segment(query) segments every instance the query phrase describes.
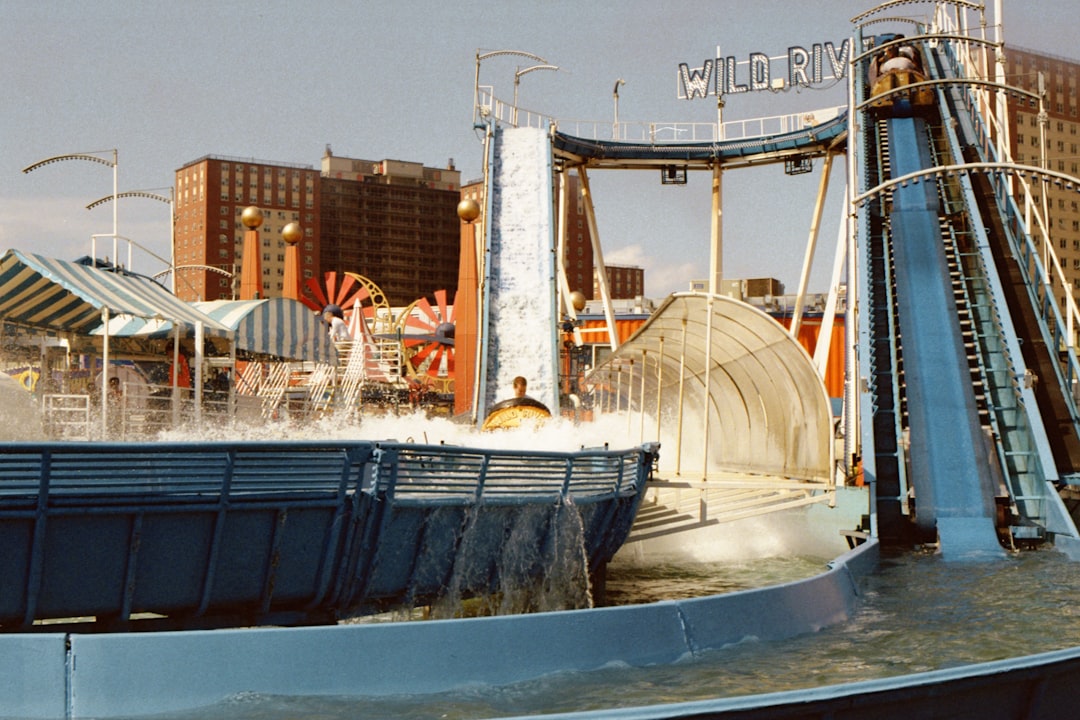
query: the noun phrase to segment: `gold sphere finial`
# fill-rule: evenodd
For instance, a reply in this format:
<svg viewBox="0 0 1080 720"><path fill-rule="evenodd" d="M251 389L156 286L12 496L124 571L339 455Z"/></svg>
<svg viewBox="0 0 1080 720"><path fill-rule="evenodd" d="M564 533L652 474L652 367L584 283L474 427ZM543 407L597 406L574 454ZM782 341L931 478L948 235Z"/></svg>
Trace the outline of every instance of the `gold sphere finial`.
<svg viewBox="0 0 1080 720"><path fill-rule="evenodd" d="M256 206L249 206L243 210L241 217L242 222L248 229L255 229L261 225L264 217L260 209Z"/></svg>
<svg viewBox="0 0 1080 720"><path fill-rule="evenodd" d="M470 198L460 201L457 207L457 212L460 219L467 223L471 223L479 217L480 213L480 205L473 199Z"/></svg>
<svg viewBox="0 0 1080 720"><path fill-rule="evenodd" d="M586 298L581 291L573 291L570 295L571 303L575 310L575 311L580 312L586 307Z"/></svg>
<svg viewBox="0 0 1080 720"><path fill-rule="evenodd" d="M299 242L303 236L303 231L299 223L295 222L289 222L282 230L283 240L290 245Z"/></svg>

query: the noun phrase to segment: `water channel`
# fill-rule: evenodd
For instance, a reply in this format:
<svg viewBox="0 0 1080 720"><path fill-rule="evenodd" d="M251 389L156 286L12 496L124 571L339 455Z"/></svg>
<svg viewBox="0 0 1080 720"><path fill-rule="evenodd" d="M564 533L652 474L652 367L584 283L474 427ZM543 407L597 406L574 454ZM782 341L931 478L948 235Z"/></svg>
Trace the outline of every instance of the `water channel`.
<svg viewBox="0 0 1080 720"><path fill-rule="evenodd" d="M558 674L509 686L474 686L457 692L425 696L367 697L290 697L247 694L195 712L156 717L172 720L228 720L304 718L327 720L351 718L459 719L508 717L648 705L773 692L888 677L1002 659L1080 645L1077 599L1080 594L1080 565L1051 549L1016 554L1001 562L968 564L946 563L933 554L912 553L884 559L879 573L863 581L861 602L855 617L849 623L781 642L758 642L751 638L720 651L709 652L672 665L648 667L611 666L591 672ZM609 593L616 602L643 602L729 591L804 576L821 566L813 558L774 558L753 562L627 570L623 575L616 566L609 580Z"/></svg>

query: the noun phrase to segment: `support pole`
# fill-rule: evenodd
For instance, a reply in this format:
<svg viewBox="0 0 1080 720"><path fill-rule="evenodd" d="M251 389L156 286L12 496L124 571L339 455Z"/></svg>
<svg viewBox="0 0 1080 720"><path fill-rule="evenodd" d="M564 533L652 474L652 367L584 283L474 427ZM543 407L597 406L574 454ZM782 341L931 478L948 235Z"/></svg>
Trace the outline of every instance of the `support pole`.
<svg viewBox="0 0 1080 720"><path fill-rule="evenodd" d="M201 427L202 415L203 383L204 344L205 330L202 321L197 321L195 325L195 366L193 376L195 411L195 420L197 425Z"/></svg>
<svg viewBox="0 0 1080 720"><path fill-rule="evenodd" d="M176 428L179 424L180 416L180 399L178 391L179 385L179 374L180 334L181 332L179 323L173 322L174 341L173 346L173 359L171 373L171 398L172 420L172 428Z"/></svg>
<svg viewBox="0 0 1080 720"><path fill-rule="evenodd" d="M655 419L656 429L655 441L660 442L661 424L661 404L663 385L663 369L664 347L664 336L660 335L658 346L657 369L656 415Z"/></svg>
<svg viewBox="0 0 1080 720"><path fill-rule="evenodd" d="M723 272L722 249L722 167L718 161L713 167L710 248L709 283L708 290L711 295L719 295Z"/></svg>
<svg viewBox="0 0 1080 720"><path fill-rule="evenodd" d="M648 367L647 358L648 351L643 348L641 354L641 376L639 396L639 442L643 443L645 439L644 435L646 402L645 396L646 382L646 376Z"/></svg>
<svg viewBox="0 0 1080 720"><path fill-rule="evenodd" d="M839 292L847 254L847 208L842 205L832 275L818 339L815 346L813 360L820 376L825 379L832 340L832 330L839 301Z"/></svg>
<svg viewBox="0 0 1080 720"><path fill-rule="evenodd" d="M790 330L791 336L798 340L801 327L803 312L810 272L812 267L821 220L831 172L833 153L826 153L823 165L818 194L813 212L801 276L797 293Z"/></svg>
<svg viewBox="0 0 1080 720"><path fill-rule="evenodd" d="M712 355L711 351L713 324L713 308L716 295L710 294L707 304L707 322L705 338L705 365L703 377L703 404L702 455L702 481L706 480L709 455L709 441L711 396L710 394Z"/></svg>
<svg viewBox="0 0 1080 720"><path fill-rule="evenodd" d="M683 431L685 379L685 369L687 337L687 321L684 317L682 321L681 342L679 363L678 400L676 436L676 453L675 476L681 476L681 455Z"/></svg>
<svg viewBox="0 0 1080 720"><path fill-rule="evenodd" d="M102 367L100 392L101 404L101 435L103 439L107 438L109 397L108 384L108 374L110 358L110 314L107 306L102 306L101 314L104 330L103 338Z"/></svg>
<svg viewBox="0 0 1080 720"><path fill-rule="evenodd" d="M594 265L601 296L608 332L611 351L617 351L619 344L609 286L603 256L589 182L585 168L581 167L579 171L583 202L594 256Z"/></svg>
<svg viewBox="0 0 1080 720"><path fill-rule="evenodd" d="M576 321L577 313L570 296L572 291L570 287L566 271L566 260L565 256L569 229L567 225L569 184L567 180L567 169L558 174L558 188L557 233L556 267L558 291L561 299L560 308L572 321Z"/></svg>

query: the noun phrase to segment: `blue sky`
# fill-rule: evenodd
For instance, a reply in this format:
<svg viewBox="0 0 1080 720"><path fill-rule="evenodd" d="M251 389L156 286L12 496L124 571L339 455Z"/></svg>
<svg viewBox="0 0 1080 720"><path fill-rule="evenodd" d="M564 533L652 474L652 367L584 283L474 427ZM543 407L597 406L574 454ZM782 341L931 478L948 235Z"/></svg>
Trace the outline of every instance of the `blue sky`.
<svg viewBox="0 0 1080 720"><path fill-rule="evenodd" d="M717 51L743 59L754 51L778 56L794 45L841 41L851 33L850 18L872 4L847 0L594 1L398 2L161 2L0 0L0 23L8 32L0 50L0 83L6 96L0 110L0 249L15 248L67 259L90 253L90 235L112 232L111 202L88 212L85 205L112 192L112 169L92 162L63 162L24 175L21 168L52 155L119 149L118 189L168 191L175 169L207 153L317 166L328 143L337 155L375 159L391 158L444 167L451 157L466 181L480 176L481 145L471 126L475 54L504 48L535 53L561 69L520 76L519 105L567 120L611 120L614 82L621 77L620 121L707 122L716 119L714 102L678 100L676 78L679 62L697 66ZM655 173L599 171L590 174L606 261L646 267L647 295L661 297L704 275L708 259L709 177L693 172L686 187L662 187ZM779 166L725 173L724 186L725 277L778 277L794 292L820 175L786 177ZM1070 0L1004 1L1005 38L1011 44L1075 58L1076 15ZM812 110L844 102L838 88L743 95L728 98L725 120ZM118 232L162 255L168 256L168 207L149 199L122 199L118 210ZM843 176L834 175L811 290L824 290L831 266ZM533 61L510 56L485 60L480 79L506 101L513 98L515 72ZM907 3L888 14L924 17L932 3ZM156 272L161 264L136 255L135 270Z"/></svg>

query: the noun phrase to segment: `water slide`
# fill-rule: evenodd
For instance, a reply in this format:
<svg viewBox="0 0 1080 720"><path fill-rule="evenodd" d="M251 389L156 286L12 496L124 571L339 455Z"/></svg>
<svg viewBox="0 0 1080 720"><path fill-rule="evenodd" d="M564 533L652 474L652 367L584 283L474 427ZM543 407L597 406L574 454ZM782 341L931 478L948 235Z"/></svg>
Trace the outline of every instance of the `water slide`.
<svg viewBox="0 0 1080 720"><path fill-rule="evenodd" d="M875 487L878 536L886 543L934 542L948 558L1002 557L1003 546L1051 540L1063 547L1074 545L1077 531L1054 486L1059 477L1050 440L1060 421L1044 418L1051 405L1038 400L1026 378L1031 374L1033 339L1052 335L1021 294L1004 292L1018 283L1009 277L1008 266L1017 262L1009 246L1006 198L985 191L981 173L936 170L978 161L984 140L951 56L921 43L931 92L901 94L890 104L879 94L867 103L852 147L861 170L865 203L860 218L861 271L860 336L863 391L863 464ZM1035 367L1053 367L1055 359Z"/></svg>
<svg viewBox="0 0 1080 720"><path fill-rule="evenodd" d="M558 406L558 326L554 290L555 268L551 178L552 168L551 142L546 132L540 129L495 127L492 142L488 233L482 273L480 379L479 393L481 416L495 404L512 396L513 378L521 375L528 380L528 395L556 413Z"/></svg>
<svg viewBox="0 0 1080 720"><path fill-rule="evenodd" d="M915 489L917 525L925 531L936 529L942 550L946 555L1004 555L994 527L996 483L976 407L974 391L938 219L939 202L935 183L925 182L896 188L890 218L898 315L902 346L910 445L914 450L909 457L911 476ZM921 118L890 118L887 127L894 178L932 166L925 123Z"/></svg>

